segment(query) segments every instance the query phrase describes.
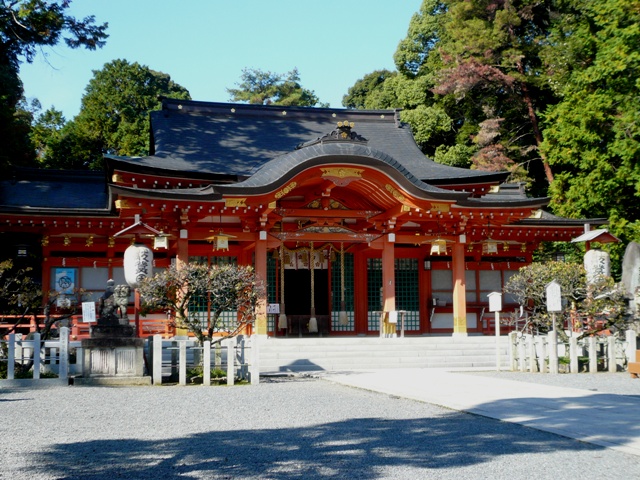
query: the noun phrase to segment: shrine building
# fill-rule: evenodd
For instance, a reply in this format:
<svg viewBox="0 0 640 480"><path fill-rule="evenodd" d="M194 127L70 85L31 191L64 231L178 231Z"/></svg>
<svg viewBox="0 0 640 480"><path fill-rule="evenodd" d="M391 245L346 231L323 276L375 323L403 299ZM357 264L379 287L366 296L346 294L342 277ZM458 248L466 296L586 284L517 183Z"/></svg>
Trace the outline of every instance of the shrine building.
<svg viewBox="0 0 640 480"><path fill-rule="evenodd" d="M272 336L393 335L402 327L405 335L446 334L461 335L485 333L490 292L500 292L510 277L532 261L532 254L543 241L569 241L585 232L585 224L604 224L606 219L575 220L556 217L544 211L548 198L527 198L521 185L505 184L508 173L462 169L435 163L423 154L395 110L356 110L217 103L164 99L161 110L151 112L150 156L141 157L105 156L105 171L60 171L16 169L0 181L0 236L7 255L20 265L34 266L46 290L65 289L71 284L100 295L108 279L124 284L123 257L134 238L154 248L154 269L166 268L173 262L252 265L266 285L267 298L261 305L253 333ZM191 307L207 321L206 300ZM504 309L516 306L514 299L503 296ZM286 323L280 322L277 312L286 312Z"/></svg>

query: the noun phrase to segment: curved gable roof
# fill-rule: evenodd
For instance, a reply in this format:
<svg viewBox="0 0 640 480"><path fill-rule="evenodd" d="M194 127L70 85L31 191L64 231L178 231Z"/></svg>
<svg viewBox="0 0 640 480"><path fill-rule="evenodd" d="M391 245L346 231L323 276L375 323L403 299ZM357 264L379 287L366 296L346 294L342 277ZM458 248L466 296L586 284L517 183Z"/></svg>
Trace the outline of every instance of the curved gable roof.
<svg viewBox="0 0 640 480"><path fill-rule="evenodd" d="M405 188L412 190L422 196L451 200L459 200L468 198L469 193L454 192L436 187L423 182L415 176L402 165L387 154L362 144L336 142L334 143L317 143L278 157L266 164L248 179L236 184L226 185L220 185L216 188L222 193L231 194L260 193L277 189L298 173L307 168L320 165L343 164L358 165L375 168L384 172Z"/></svg>

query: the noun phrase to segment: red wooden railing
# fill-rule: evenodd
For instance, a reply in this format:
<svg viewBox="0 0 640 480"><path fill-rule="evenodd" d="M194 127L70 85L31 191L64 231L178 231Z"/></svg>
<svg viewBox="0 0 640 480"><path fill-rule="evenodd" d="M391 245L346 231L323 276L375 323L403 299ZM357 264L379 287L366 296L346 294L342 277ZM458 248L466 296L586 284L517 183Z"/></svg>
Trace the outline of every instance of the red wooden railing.
<svg viewBox="0 0 640 480"><path fill-rule="evenodd" d="M13 332L25 335L42 330L45 326L44 322L45 318L43 315L32 315L21 317L13 315L0 315L0 338L5 336L13 327L18 319L21 319ZM151 314L147 316L139 318L139 322L137 336L144 338L158 334L165 338L169 338L175 335L175 328L172 321L168 320L165 314ZM74 315L69 320L69 324L71 329L69 337L73 340L78 340L90 337L90 327L96 324L82 322L82 315ZM130 324L135 325L135 321L130 318Z"/></svg>

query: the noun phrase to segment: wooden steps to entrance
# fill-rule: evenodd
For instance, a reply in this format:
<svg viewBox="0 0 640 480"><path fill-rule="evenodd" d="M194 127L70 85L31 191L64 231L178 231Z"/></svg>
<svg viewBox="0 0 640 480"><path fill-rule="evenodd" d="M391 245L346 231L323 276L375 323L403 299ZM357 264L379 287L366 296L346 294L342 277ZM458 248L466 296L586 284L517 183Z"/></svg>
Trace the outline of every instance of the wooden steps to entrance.
<svg viewBox="0 0 640 480"><path fill-rule="evenodd" d="M367 337L315 338L284 338L262 337L259 342L260 373L277 373L319 371L339 371L396 368L496 368L496 338L488 336L422 336L418 337L390 338ZM506 368L508 364L508 337L502 336L499 343L499 351L501 368Z"/></svg>

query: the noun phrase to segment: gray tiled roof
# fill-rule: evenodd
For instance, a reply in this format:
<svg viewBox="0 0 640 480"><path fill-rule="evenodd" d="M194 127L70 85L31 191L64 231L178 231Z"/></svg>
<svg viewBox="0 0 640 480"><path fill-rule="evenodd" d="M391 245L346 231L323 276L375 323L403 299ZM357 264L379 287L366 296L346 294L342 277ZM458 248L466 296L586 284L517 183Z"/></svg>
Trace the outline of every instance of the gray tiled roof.
<svg viewBox="0 0 640 480"><path fill-rule="evenodd" d="M392 177L396 177L398 182L418 191L421 196L433 194L442 199L466 199L470 194L462 192L454 192L433 186L423 182L417 178L402 165L386 154L363 144L336 142L338 143L318 143L310 145L279 157L266 164L247 180L234 184L217 186L218 190L225 193L238 193L249 190L261 191L263 188L267 189L277 183L283 183L296 174L301 170L316 164L323 164L348 160L352 164L358 164L376 167L386 172Z"/></svg>
<svg viewBox="0 0 640 480"><path fill-rule="evenodd" d="M415 177L430 184L496 183L505 179L506 174L457 168L438 164L425 157L416 144L408 126L398 121L398 112L391 110L356 110L271 106L201 102L164 99L163 110L151 112L152 136L152 156L131 158L109 157L112 161L126 162L142 170L157 169L184 174L199 175L206 178L212 175L232 175L241 180L249 177L270 161L296 151L301 146L326 135L335 129L338 121L355 122L353 130L368 141L367 146L392 158Z"/></svg>
<svg viewBox="0 0 640 480"><path fill-rule="evenodd" d="M27 211L35 213L39 211L45 212L54 210L58 211L65 210L69 213L81 213L85 212L94 214L109 213L111 205L104 172L42 170L36 169L16 169L9 177L0 181L0 211Z"/></svg>

